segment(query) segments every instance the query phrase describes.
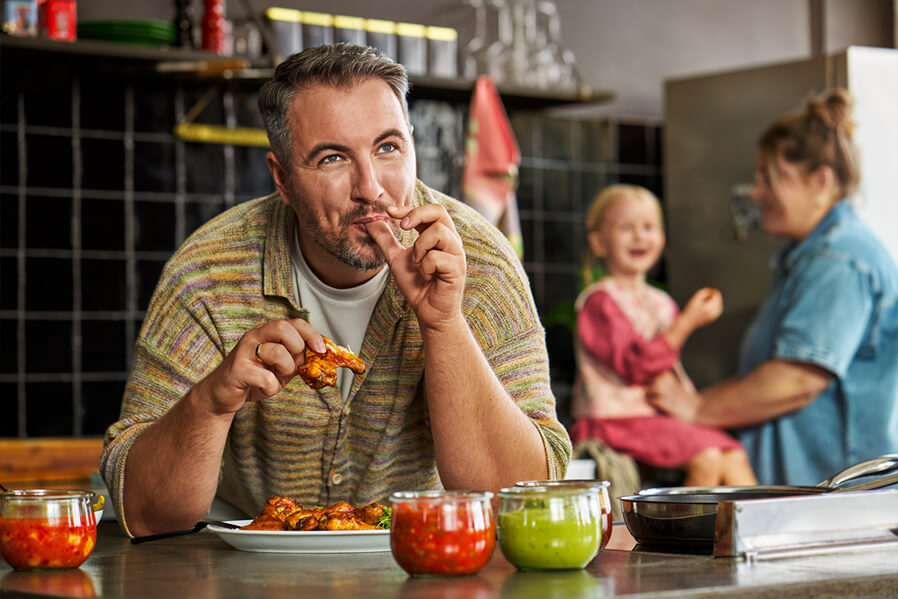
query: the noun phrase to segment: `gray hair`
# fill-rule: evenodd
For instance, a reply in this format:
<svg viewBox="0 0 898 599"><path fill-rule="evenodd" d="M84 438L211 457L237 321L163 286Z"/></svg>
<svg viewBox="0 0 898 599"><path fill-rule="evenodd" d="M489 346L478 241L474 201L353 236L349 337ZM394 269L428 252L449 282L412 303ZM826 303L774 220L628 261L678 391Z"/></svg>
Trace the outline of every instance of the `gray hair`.
<svg viewBox="0 0 898 599"><path fill-rule="evenodd" d="M379 78L388 84L400 102L404 115L408 116L407 95L409 87L408 77L405 68L375 48L343 43L315 46L289 56L276 67L273 78L263 85L258 96L258 105L264 121L272 151L284 168L288 168L291 162L292 139L288 123L288 110L296 95L311 85L324 85L332 87L347 87L366 79Z"/></svg>

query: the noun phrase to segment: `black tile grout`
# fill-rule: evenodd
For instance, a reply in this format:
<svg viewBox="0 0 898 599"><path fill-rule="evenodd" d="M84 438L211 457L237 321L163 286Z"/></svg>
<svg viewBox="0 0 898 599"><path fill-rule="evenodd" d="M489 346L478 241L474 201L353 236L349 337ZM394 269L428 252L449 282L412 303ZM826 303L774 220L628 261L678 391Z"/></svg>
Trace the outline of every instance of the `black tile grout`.
<svg viewBox="0 0 898 599"><path fill-rule="evenodd" d="M125 320L125 329L124 350L126 358L126 364L131 364L134 343L136 339L136 328L134 320L138 310L137 265L135 253L135 241L136 233L134 199L134 140L133 136L135 116L134 89L130 82L125 85L125 109L124 113L125 137L125 150L126 154L124 183L125 189L124 201L125 211L125 229L126 281L125 295L127 312L130 317Z"/></svg>
<svg viewBox="0 0 898 599"><path fill-rule="evenodd" d="M43 258L74 259L73 250L69 249L35 248L14 249L10 248L0 248L0 257L15 257L24 252L25 258ZM80 258L92 260L103 260L118 261L125 260L128 255L125 250L106 250L80 249ZM138 259L148 261L167 261L173 251L149 250L133 250L133 255Z"/></svg>
<svg viewBox="0 0 898 599"><path fill-rule="evenodd" d="M175 203L175 240L178 246L185 237L185 200L187 184L186 143L178 138L175 142L175 155L176 183L174 199ZM181 122L185 117L187 112L184 100L184 91L182 86L177 86L174 97L175 122Z"/></svg>
<svg viewBox="0 0 898 599"><path fill-rule="evenodd" d="M76 318L78 314L86 315L84 320L95 321L109 320L114 321L123 321L129 318L142 319L144 315L144 311L133 312L129 310L98 310L64 311L44 311L36 310L26 311L0 310L0 320L49 321L65 321Z"/></svg>
<svg viewBox="0 0 898 599"><path fill-rule="evenodd" d="M73 312L79 316L72 320L71 358L72 364L72 401L73 435L80 438L83 430L82 425L83 403L81 379L82 363L81 359L82 341L81 316L82 298L82 276L80 254L81 238L80 234L81 214L81 190L83 167L83 159L80 135L80 77L74 76L72 88L72 140L73 182L72 237L71 241L73 250L72 268L73 272L72 280Z"/></svg>
<svg viewBox="0 0 898 599"><path fill-rule="evenodd" d="M17 146L19 174L18 187L18 221L17 283L17 292L16 357L16 371L19 378L16 385L17 411L17 428L19 436L24 436L27 419L27 402L24 378L26 368L25 361L25 321L23 317L25 311L26 283L25 259L26 229L26 192L27 170L25 138L25 115L24 92L19 91L17 99Z"/></svg>
<svg viewBox="0 0 898 599"><path fill-rule="evenodd" d="M4 383L21 382L25 383L46 382L57 382L74 383L76 380L76 373L62 373L30 372L23 376L0 373L0 383ZM113 371L111 372L84 372L78 375L78 382L104 382L111 381L116 382L120 381L124 382L128 376L128 371Z"/></svg>
<svg viewBox="0 0 898 599"><path fill-rule="evenodd" d="M177 192L158 192L134 190L135 201L173 203L177 201ZM28 186L29 195L36 196L62 198L72 198L72 188ZM93 189L81 189L81 196L92 200L113 201L121 201L124 190L113 191ZM220 203L222 198L221 194L203 193L188 193L184 192L185 201L214 204ZM19 186L0 185L0 194L7 193L14 193L18 190ZM252 199L259 196L248 196L240 196L240 199Z"/></svg>
<svg viewBox="0 0 898 599"><path fill-rule="evenodd" d="M235 202L236 174L235 147L229 144L224 147L225 175L225 189L224 196L226 209L232 207ZM236 126L237 122L233 92L230 89L223 93L223 104L226 124L229 128Z"/></svg>

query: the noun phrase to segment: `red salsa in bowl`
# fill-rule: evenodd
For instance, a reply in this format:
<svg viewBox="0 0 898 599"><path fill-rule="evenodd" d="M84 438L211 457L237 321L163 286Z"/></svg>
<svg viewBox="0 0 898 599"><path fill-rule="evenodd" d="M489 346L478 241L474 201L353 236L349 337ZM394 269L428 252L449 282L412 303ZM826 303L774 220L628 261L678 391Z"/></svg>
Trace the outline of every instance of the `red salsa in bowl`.
<svg viewBox="0 0 898 599"><path fill-rule="evenodd" d="M492 492L459 492L421 491L396 493L391 498L392 508L391 531L390 537L392 554L399 565L410 575L453 576L474 574L483 568L492 556L496 542L496 524L490 501Z"/></svg>
<svg viewBox="0 0 898 599"><path fill-rule="evenodd" d="M102 498L89 491L22 490L0 493L0 556L16 570L32 570L77 568L89 557L96 543L96 517L94 511L102 506Z"/></svg>

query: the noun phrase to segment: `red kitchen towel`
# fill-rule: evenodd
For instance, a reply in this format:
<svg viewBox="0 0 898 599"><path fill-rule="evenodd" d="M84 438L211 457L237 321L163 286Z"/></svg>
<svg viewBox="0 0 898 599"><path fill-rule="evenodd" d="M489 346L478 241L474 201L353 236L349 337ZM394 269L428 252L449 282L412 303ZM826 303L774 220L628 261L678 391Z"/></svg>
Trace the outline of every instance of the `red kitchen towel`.
<svg viewBox="0 0 898 599"><path fill-rule="evenodd" d="M501 99L491 80L486 76L480 76L476 82L469 113L462 187L464 201L476 209L495 225L509 238L519 257L523 257L523 242L515 195L521 154Z"/></svg>

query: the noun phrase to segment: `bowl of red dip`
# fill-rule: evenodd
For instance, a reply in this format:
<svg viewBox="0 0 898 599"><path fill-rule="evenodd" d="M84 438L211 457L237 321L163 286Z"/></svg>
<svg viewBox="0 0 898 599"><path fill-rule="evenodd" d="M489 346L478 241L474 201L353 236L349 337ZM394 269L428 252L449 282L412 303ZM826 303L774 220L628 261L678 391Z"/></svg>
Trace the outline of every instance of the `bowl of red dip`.
<svg viewBox="0 0 898 599"><path fill-rule="evenodd" d="M392 554L397 563L411 576L451 576L472 575L481 570L491 558L496 544L496 523L491 504L492 492L445 491L417 491L395 493L391 496L392 512L390 540Z"/></svg>
<svg viewBox="0 0 898 599"><path fill-rule="evenodd" d="M13 490L0 493L0 555L14 570L52 570L79 567L91 554L96 542L96 511L102 509L103 497L91 491L35 489L31 490Z"/></svg>

